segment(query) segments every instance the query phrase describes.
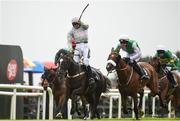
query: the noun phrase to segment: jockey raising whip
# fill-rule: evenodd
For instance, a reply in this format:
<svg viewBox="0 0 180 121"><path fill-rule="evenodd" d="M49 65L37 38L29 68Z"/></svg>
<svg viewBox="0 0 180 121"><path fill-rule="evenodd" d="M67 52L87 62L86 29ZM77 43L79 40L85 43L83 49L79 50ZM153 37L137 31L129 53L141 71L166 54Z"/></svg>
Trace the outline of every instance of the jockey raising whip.
<svg viewBox="0 0 180 121"><path fill-rule="evenodd" d="M83 14L86 9L89 5L89 2L83 10L79 18L79 22L80 21Z"/></svg>
<svg viewBox="0 0 180 121"><path fill-rule="evenodd" d="M75 62L79 63L81 59L82 56L83 58L83 63L82 68L86 71L87 77L89 81L88 84L91 90L93 86L94 87L95 82L89 62L89 54L88 37L88 31L89 25L82 22L81 19L82 16L84 12L89 5L88 3L85 8L83 10L79 18L77 17L73 18L71 22L72 24L72 28L68 34L67 37L68 42L68 46L69 50L74 50L74 56L73 58Z"/></svg>

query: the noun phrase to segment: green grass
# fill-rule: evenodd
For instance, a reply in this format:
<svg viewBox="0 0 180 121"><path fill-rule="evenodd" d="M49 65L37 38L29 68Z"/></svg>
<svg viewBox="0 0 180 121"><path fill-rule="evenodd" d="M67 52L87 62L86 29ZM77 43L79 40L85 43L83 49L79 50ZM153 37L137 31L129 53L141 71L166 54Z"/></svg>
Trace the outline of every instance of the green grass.
<svg viewBox="0 0 180 121"><path fill-rule="evenodd" d="M143 120L149 121L147 120L151 121L155 120L164 121L164 120L169 121L169 120L180 121L180 118L152 118L148 117L150 118L140 118L140 121L145 121ZM120 121L118 120L123 121L123 120L132 121L136 119L134 118L118 118L120 119L116 118L109 119L107 118L101 118L103 119L98 120L100 119L95 119L92 121ZM43 120L38 120L34 119L28 120L29 119L19 120L6 120L0 119L0 121L45 121ZM67 120L62 119L58 120L45 120L48 121L70 121L72 120ZM83 121L83 119L74 119L71 121ZM89 119L86 121L90 121L90 119Z"/></svg>

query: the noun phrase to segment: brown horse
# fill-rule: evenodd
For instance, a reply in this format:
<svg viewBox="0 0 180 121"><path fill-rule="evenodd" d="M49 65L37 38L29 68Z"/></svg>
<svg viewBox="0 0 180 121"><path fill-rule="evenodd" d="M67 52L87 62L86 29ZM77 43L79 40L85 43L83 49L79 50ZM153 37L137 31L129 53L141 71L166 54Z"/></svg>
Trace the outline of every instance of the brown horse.
<svg viewBox="0 0 180 121"><path fill-rule="evenodd" d="M149 63L153 66L158 74L159 81L159 85L160 95L163 101L163 103L165 106L166 107L170 100L171 100L176 113L176 114L180 112L180 96L179 92L180 88L180 72L173 70L175 71L172 71L173 76L174 78L177 82L179 86L177 87L176 88L172 94L171 92L173 87L171 86L173 86L168 79L165 73L165 71L161 66L159 59L160 58L154 57L152 59L151 57Z"/></svg>
<svg viewBox="0 0 180 121"><path fill-rule="evenodd" d="M121 94L122 99L123 111L125 113L127 113L126 104L127 96L131 96L133 98L134 104L134 110L136 119L138 119L138 110L139 110L137 105L138 103L138 98L137 93L141 91L146 86L150 89L153 95L154 96L158 94L158 85L157 80L158 78L156 73L153 67L149 64L145 62L140 62L138 63L142 68L146 70L146 71L150 77L150 80L141 80L139 74L135 71L134 71L133 67L129 66L125 61L119 54L114 51L114 48L112 48L111 52L108 57L108 61L113 63L107 63L107 64L106 68L109 73L113 70L115 69L117 72L119 80L118 79L119 86L120 87L118 87Z"/></svg>
<svg viewBox="0 0 180 121"><path fill-rule="evenodd" d="M42 85L45 89L46 88L49 86L51 88L52 88L54 98L55 102L56 112L56 116L54 117L62 117L60 118L64 117L65 119L65 116L66 118L65 113L63 108L65 108L64 104L65 104L66 89L67 89L66 87L65 80L62 79L60 80L56 72L58 70L56 69L45 69L44 72L41 77L42 79Z"/></svg>
<svg viewBox="0 0 180 121"><path fill-rule="evenodd" d="M66 78L60 79L58 76L57 69L45 69L44 73L42 75L42 81L43 79L42 85L44 88L48 87L48 86L52 88L53 93L55 102L56 104L56 113L55 117L58 118L67 118L66 111L66 103L67 103L65 99L66 99L67 90L66 83ZM76 111L79 116L81 115L81 111L79 110L79 106L77 102L78 100L72 100L71 116L72 115L73 115ZM80 97L82 104L84 112L84 114L83 118L85 119L89 117L88 110L86 104L87 104L85 99L82 97ZM70 96L69 96L70 98L72 97ZM77 96L76 98L78 99Z"/></svg>
<svg viewBox="0 0 180 121"><path fill-rule="evenodd" d="M67 74L66 86L67 88L67 95L72 95L72 99L74 99L74 97L78 95L80 96L84 96L90 105L91 117L92 118L96 118L94 117L100 118L100 116L97 109L97 105L99 104L99 100L102 92L107 92L110 86L110 80L99 71L98 69L92 68L93 75L95 78L95 83L94 88L89 90L89 88L88 83L89 83L86 72L85 71L84 66L81 65L73 60L72 55L71 53L61 53L56 56L56 63L59 63L59 70L60 76ZM66 101L68 98L70 97L66 97Z"/></svg>

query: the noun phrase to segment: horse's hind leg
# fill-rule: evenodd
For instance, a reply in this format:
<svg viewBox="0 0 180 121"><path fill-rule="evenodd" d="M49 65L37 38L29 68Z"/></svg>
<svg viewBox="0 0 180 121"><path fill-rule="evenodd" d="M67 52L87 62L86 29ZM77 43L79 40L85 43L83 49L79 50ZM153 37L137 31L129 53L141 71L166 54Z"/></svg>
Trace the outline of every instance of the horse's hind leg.
<svg viewBox="0 0 180 121"><path fill-rule="evenodd" d="M138 107L140 115L142 116L144 113L142 110L142 106L144 93L144 89L142 89L138 92L140 96L140 99Z"/></svg>
<svg viewBox="0 0 180 121"><path fill-rule="evenodd" d="M84 112L84 114L83 119L86 120L89 116L89 109L88 111L89 107L88 104L84 104L86 103L82 104Z"/></svg>
<svg viewBox="0 0 180 121"><path fill-rule="evenodd" d="M148 113L151 114L152 114L152 94L150 92L148 95Z"/></svg>
<svg viewBox="0 0 180 121"><path fill-rule="evenodd" d="M134 102L134 109L136 120L140 119L138 117L138 108L137 103L138 105L138 99L137 94L134 94L133 98Z"/></svg>
<svg viewBox="0 0 180 121"><path fill-rule="evenodd" d="M144 93L144 89L142 89L138 92L140 96L140 100L139 104L138 109L142 109L142 105Z"/></svg>
<svg viewBox="0 0 180 121"><path fill-rule="evenodd" d="M97 107L98 103L99 105L100 96L101 94L98 95L97 93L97 96L95 98L95 110L96 116L99 120L100 119L100 115L98 110Z"/></svg>

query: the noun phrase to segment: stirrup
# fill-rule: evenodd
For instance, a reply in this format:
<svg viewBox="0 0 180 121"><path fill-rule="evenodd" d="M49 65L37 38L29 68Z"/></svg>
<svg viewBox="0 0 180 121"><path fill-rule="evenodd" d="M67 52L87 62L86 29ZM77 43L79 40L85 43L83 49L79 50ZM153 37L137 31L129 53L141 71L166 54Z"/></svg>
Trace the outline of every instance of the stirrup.
<svg viewBox="0 0 180 121"><path fill-rule="evenodd" d="M174 85L173 84L173 88L179 87L178 86L178 84Z"/></svg>
<svg viewBox="0 0 180 121"><path fill-rule="evenodd" d="M96 83L95 82L94 78L90 78L89 81L89 85L94 84L92 83Z"/></svg>
<svg viewBox="0 0 180 121"><path fill-rule="evenodd" d="M143 75L142 74L141 79L149 80L151 78L147 75Z"/></svg>
<svg viewBox="0 0 180 121"><path fill-rule="evenodd" d="M95 82L94 78L90 78L89 81L89 85L88 83L89 87L89 88L93 88L95 83Z"/></svg>

